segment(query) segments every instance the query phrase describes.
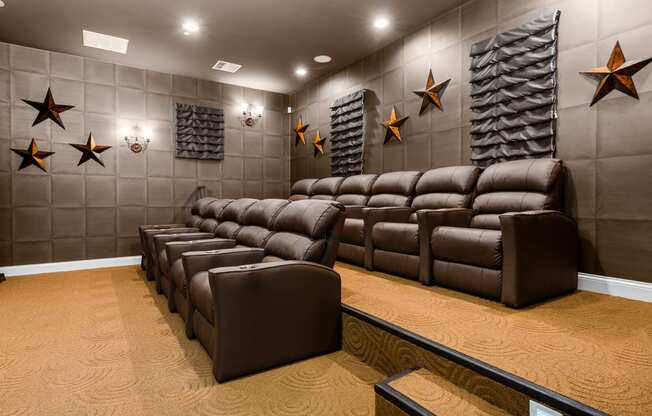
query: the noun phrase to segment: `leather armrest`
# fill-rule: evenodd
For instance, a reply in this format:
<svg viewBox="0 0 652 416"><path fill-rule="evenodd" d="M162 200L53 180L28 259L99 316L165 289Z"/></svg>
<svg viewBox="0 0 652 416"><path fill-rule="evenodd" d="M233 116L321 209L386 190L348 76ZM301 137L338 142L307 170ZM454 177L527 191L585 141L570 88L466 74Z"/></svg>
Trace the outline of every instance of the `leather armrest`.
<svg viewBox="0 0 652 416"><path fill-rule="evenodd" d="M164 234L160 234L153 236L155 244L157 256L158 255L165 251L167 243L175 241L191 241L196 240L213 238L215 234L204 232L191 232L193 233Z"/></svg>
<svg viewBox="0 0 652 416"><path fill-rule="evenodd" d="M345 208L345 214L346 218L351 218L362 219L363 217L363 209L367 207L359 205L358 205L346 205Z"/></svg>
<svg viewBox="0 0 652 416"><path fill-rule="evenodd" d="M193 277L198 273L209 270L214 268L245 265L261 262L265 254L264 249L260 248L231 248L229 249L222 249L206 251L195 251L182 253L182 260L186 278L187 287L190 287L190 283Z"/></svg>
<svg viewBox="0 0 652 416"><path fill-rule="evenodd" d="M410 207L366 207L362 209L364 222L365 260L365 267L369 270L373 270L373 254L374 250L373 243L372 232L374 225L380 222L408 223L410 215L415 211Z"/></svg>
<svg viewBox="0 0 652 416"><path fill-rule="evenodd" d="M419 239L419 279L422 284L429 285L433 285L432 264L431 237L434 229L439 226L469 227L473 213L472 209L464 208L447 208L445 209L423 209L417 211L417 216Z"/></svg>
<svg viewBox="0 0 652 416"><path fill-rule="evenodd" d="M172 228L181 228L187 226L184 224L157 224L155 225L141 225L138 227L140 240L141 244L141 249L144 253L146 245L145 239L145 235L144 230L160 230Z"/></svg>
<svg viewBox="0 0 652 416"><path fill-rule="evenodd" d="M161 230L155 229L150 229L144 230L145 240L145 253L147 260L147 268L148 280L155 280L155 278L159 272L158 258L154 238L155 235L163 234L184 233L197 232L201 231L195 227L182 227L178 228L166 229Z"/></svg>
<svg viewBox="0 0 652 416"><path fill-rule="evenodd" d="M218 383L237 377L309 357L334 351L340 348L341 341L340 318L341 284L339 275L332 269L312 262L298 261L283 261L236 267L218 268L209 270L209 280L214 302L215 320L213 371Z"/></svg>
<svg viewBox="0 0 652 416"><path fill-rule="evenodd" d="M185 241L173 241L166 244L165 247L169 263L171 264L180 259L182 253L192 251L201 251L233 248L236 244L235 240L220 238L210 238L206 239Z"/></svg>
<svg viewBox="0 0 652 416"><path fill-rule="evenodd" d="M503 244L503 264L502 277L503 285L501 299L503 303L511 307L519 308L556 296L577 290L578 274L579 241L577 223L569 216L559 211L541 210L502 214L500 218Z"/></svg>

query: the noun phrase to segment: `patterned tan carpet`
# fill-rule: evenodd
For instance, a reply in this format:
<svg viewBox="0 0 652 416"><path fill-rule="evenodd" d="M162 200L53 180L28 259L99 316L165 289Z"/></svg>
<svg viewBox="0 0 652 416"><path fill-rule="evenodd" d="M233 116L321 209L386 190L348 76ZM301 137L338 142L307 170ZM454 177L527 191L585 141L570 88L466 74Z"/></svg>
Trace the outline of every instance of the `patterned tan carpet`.
<svg viewBox="0 0 652 416"><path fill-rule="evenodd" d="M521 310L510 309L499 304L440 288L422 286L417 283L379 273L371 273L353 266L338 264L335 269L342 275L342 302L383 319L567 396L613 415L652 415L652 304L585 292L580 292Z"/></svg>
<svg viewBox="0 0 652 416"><path fill-rule="evenodd" d="M373 384L384 377L347 354L340 352L286 366L219 385L213 380L210 359L197 341L186 340L180 316L168 312L163 297L155 294L152 283L146 283L136 266L14 278L0 285L0 412L3 416L28 415L250 415L294 416L299 415L372 415L374 407Z"/></svg>

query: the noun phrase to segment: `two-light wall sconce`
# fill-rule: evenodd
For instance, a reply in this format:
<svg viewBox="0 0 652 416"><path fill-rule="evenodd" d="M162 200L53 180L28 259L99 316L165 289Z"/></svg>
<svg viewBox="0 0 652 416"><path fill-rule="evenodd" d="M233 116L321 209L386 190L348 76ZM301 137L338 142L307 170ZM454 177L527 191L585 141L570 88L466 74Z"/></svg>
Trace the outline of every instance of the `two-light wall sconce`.
<svg viewBox="0 0 652 416"><path fill-rule="evenodd" d="M151 129L147 128L143 129L139 126L129 127L126 126L122 128L121 136L122 135L125 142L130 150L134 153L140 153L146 150L151 140L152 133Z"/></svg>
<svg viewBox="0 0 652 416"><path fill-rule="evenodd" d="M240 119L242 123L243 127L253 127L263 116L264 106L256 106L249 104L244 103L240 106L241 114Z"/></svg>

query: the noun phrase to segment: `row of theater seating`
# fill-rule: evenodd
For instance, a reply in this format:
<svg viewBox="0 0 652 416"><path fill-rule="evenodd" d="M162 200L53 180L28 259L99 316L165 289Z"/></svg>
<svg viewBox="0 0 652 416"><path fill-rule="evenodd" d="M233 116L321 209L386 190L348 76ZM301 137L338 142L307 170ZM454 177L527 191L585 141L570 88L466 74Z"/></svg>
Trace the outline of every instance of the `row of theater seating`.
<svg viewBox="0 0 652 416"><path fill-rule="evenodd" d="M150 280L155 280L158 292L167 295L170 312L179 312L185 322L186 334L189 338L197 338L212 358L214 376L219 382L293 361L340 349L340 276L332 270L344 220L344 205L330 201L291 201L279 199L226 199L204 198L196 201L185 224L142 225L139 229L143 252L143 266Z"/></svg>
<svg viewBox="0 0 652 416"><path fill-rule="evenodd" d="M300 180L292 186L290 200L314 199L338 201L346 206L347 215L337 256L339 260L417 280L428 285L435 284L500 301L512 307L521 307L574 290L577 286L578 238L576 222L562 211L563 163L555 159L531 159L494 164L483 171L474 166L458 166L433 169L423 173L414 171L392 172L379 175L363 175Z"/></svg>

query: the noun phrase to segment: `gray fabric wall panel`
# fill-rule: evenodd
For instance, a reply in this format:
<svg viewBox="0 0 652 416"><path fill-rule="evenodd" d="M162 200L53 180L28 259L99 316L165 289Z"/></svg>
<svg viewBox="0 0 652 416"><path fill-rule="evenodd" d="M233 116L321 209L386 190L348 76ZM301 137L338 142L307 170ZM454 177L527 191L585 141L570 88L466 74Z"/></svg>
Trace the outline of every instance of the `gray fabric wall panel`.
<svg viewBox="0 0 652 416"><path fill-rule="evenodd" d="M554 156L557 110L557 82L556 78L557 62L557 29L560 11L553 13L524 24L519 27L474 44L471 48L471 136L472 160L475 165L486 166L496 162L515 159Z"/></svg>
<svg viewBox="0 0 652 416"><path fill-rule="evenodd" d="M176 157L181 158L224 160L224 113L223 109L219 109L195 105L176 103Z"/></svg>
<svg viewBox="0 0 652 416"><path fill-rule="evenodd" d="M330 106L331 110L331 176L349 176L363 173L364 141L364 100L365 90L361 90L338 99Z"/></svg>

